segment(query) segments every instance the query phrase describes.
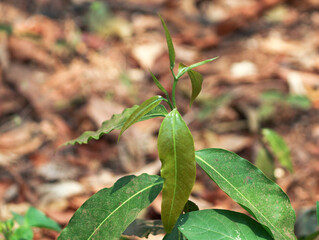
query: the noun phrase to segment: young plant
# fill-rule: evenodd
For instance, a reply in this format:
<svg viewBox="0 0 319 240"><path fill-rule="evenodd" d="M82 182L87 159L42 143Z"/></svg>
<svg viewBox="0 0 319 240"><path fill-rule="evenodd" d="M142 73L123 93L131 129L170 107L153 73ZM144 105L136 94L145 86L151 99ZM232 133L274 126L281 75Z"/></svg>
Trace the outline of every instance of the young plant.
<svg viewBox="0 0 319 240"><path fill-rule="evenodd" d="M161 217L165 235L164 240L177 239L186 239L190 240L205 239L280 239L292 240L297 238L294 234L295 213L287 196L277 184L270 180L257 168L248 161L231 152L221 149L212 148L195 151L193 137L177 108L175 96L176 87L180 78L187 73L192 83L191 106L201 90L203 79L202 75L193 69L198 66L212 61L217 58L210 59L188 66L180 63L176 74L175 70L175 52L170 34L165 23L161 17L165 32L169 54L170 68L173 79L171 96L151 72L151 75L155 83L165 96L154 96L144 102L139 106L134 106L125 110L120 114L113 115L111 119L104 122L99 130L86 132L76 139L65 144L85 144L91 139L97 139L115 129L120 129L120 136L134 123L157 117L164 117L158 134L158 147L159 157L162 163L161 176L143 174L139 176L127 176L120 179L110 188L104 188L87 200L75 213L66 227L59 236L58 240L73 239L119 239L123 233L140 236L146 236L150 233L160 232L158 223L148 224L141 220L133 222L140 211L146 208L162 191L162 200ZM253 217L233 211L212 209L199 210L195 203L188 201L196 176L196 162L217 185ZM168 104L170 112L160 103L164 101Z"/></svg>
<svg viewBox="0 0 319 240"><path fill-rule="evenodd" d="M0 222L0 234L2 234L5 240L33 240L33 233L32 228L35 227L51 229L57 231L61 230L60 226L54 221L46 216L40 211L35 208L30 207L24 216L18 214L13 211L13 218L3 222Z"/></svg>

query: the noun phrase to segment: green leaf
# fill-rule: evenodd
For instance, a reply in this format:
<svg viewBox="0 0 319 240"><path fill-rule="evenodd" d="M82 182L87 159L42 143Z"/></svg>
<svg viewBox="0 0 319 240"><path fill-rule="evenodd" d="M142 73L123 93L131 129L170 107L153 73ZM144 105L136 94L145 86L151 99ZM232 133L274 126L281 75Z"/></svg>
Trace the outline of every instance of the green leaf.
<svg viewBox="0 0 319 240"><path fill-rule="evenodd" d="M196 161L200 166L219 187L235 201L251 213L260 223L269 228L276 240L284 239L291 240L296 239L294 232L294 225L296 217L293 209L287 196L278 185L273 182L263 175L261 171L248 161L240 157L236 154L225 150L212 148L210 149L204 149L196 152Z"/></svg>
<svg viewBox="0 0 319 240"><path fill-rule="evenodd" d="M181 214L190 194L195 181L196 173L196 167L193 138L187 126L183 120L177 109L174 109L165 117L160 128L158 138L158 145L159 157L162 163L161 175L164 179L164 183L162 197L162 209L161 216L165 231L169 233L173 228L180 214Z"/></svg>
<svg viewBox="0 0 319 240"><path fill-rule="evenodd" d="M164 240L187 240L185 236L180 232L176 226L175 224L175 226L171 232L171 233L166 234L163 239Z"/></svg>
<svg viewBox="0 0 319 240"><path fill-rule="evenodd" d="M152 77L152 78L156 85L162 92L166 94L167 92L165 89L158 80L152 72L150 70L150 73Z"/></svg>
<svg viewBox="0 0 319 240"><path fill-rule="evenodd" d="M19 225L23 225L25 220L24 216L21 215L12 211L13 218Z"/></svg>
<svg viewBox="0 0 319 240"><path fill-rule="evenodd" d="M95 131L87 131L82 134L82 135L75 139L67 142L62 145L66 145L70 144L72 145L79 144L86 144L92 139L98 140L99 139L105 134L107 134L114 130L119 129L121 129L124 124L129 117L135 110L139 108L139 107L140 106L136 105L132 107L125 109L122 113L113 115L110 120L104 121L99 129ZM143 116L139 121L142 121L157 117L164 117L167 115L167 111L165 107L162 105L158 105L151 111Z"/></svg>
<svg viewBox="0 0 319 240"><path fill-rule="evenodd" d="M145 237L148 238L149 234L156 235L163 233L165 233L161 220L147 220L137 219L133 221L123 233L123 235L127 235L131 236L133 235L141 238Z"/></svg>
<svg viewBox="0 0 319 240"><path fill-rule="evenodd" d="M31 228L32 227L26 226L20 226L20 227L16 229L10 238L10 240L32 240L33 238L33 232Z"/></svg>
<svg viewBox="0 0 319 240"><path fill-rule="evenodd" d="M165 31L165 32L167 43L169 53L170 65L170 66L172 70L175 64L175 52L171 36L165 22L164 22L163 18L159 15L160 18L164 29Z"/></svg>
<svg viewBox="0 0 319 240"><path fill-rule="evenodd" d="M140 120L144 115L148 113L157 106L165 99L161 96L154 96L150 98L142 103L128 118L123 125L121 129L121 131L118 138L119 139L125 130L126 130L132 125Z"/></svg>
<svg viewBox="0 0 319 240"><path fill-rule="evenodd" d="M96 193L83 204L76 212L71 219L67 227L62 232L58 239L62 240L103 239L111 240L120 238L121 234L134 220L137 216L139 212L148 206L155 199L162 189L163 181L159 176L144 174L137 176L127 176L120 179L110 188L105 188Z"/></svg>
<svg viewBox="0 0 319 240"><path fill-rule="evenodd" d="M204 210L187 213L182 215L176 224L178 228L188 240L215 239L232 240L249 239L253 240L266 239L272 240L273 239L265 229L257 222L246 215L241 213L231 211L223 210L216 210L210 209L208 210Z"/></svg>
<svg viewBox="0 0 319 240"><path fill-rule="evenodd" d="M308 236L304 237L301 237L297 239L299 240L318 240L319 232L319 231L317 231L313 233Z"/></svg>
<svg viewBox="0 0 319 240"><path fill-rule="evenodd" d="M47 217L44 213L33 207L30 207L27 212L25 216L25 222L27 225L27 226L44 228L51 229L56 231L60 231L61 229L58 223L57 223L53 220Z"/></svg>
<svg viewBox="0 0 319 240"><path fill-rule="evenodd" d="M193 64L189 66L188 67L182 64L182 65L180 64L179 66L178 73L176 77L178 79L184 74L192 69L202 65L213 61L219 58L220 57L216 57L209 59Z"/></svg>
<svg viewBox="0 0 319 240"><path fill-rule="evenodd" d="M188 200L184 207L183 212L188 213L188 212L197 211L199 210L199 208L195 203L190 200Z"/></svg>
<svg viewBox="0 0 319 240"><path fill-rule="evenodd" d="M275 131L268 129L263 129L262 132L264 141L270 145L271 150L278 160L283 167L284 167L292 173L293 172L293 168L290 151L289 147L286 144L282 137L275 132Z"/></svg>
<svg viewBox="0 0 319 240"><path fill-rule="evenodd" d="M260 147L257 154L256 163L255 165L270 179L275 182L276 181L276 177L274 175L275 166L274 164L274 160L270 153L264 147Z"/></svg>

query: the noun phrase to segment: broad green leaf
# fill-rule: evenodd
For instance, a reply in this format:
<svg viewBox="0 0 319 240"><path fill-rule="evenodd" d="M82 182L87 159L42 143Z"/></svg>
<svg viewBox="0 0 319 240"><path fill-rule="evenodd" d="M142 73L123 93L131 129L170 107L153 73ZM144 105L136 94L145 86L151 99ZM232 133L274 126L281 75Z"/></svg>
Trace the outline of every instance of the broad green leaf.
<svg viewBox="0 0 319 240"><path fill-rule="evenodd" d="M197 211L199 210L199 208L195 203L190 200L188 200L184 207L183 212L188 213L188 212Z"/></svg>
<svg viewBox="0 0 319 240"><path fill-rule="evenodd" d="M176 77L179 78L184 74L190 70L197 67L202 65L213 61L219 58L220 57L213 57L215 58L208 59L191 65L187 67L188 66L182 65L180 64L179 66L178 73Z"/></svg>
<svg viewBox="0 0 319 240"><path fill-rule="evenodd" d="M163 18L159 15L160 18L164 29L165 31L165 32L167 43L169 54L170 64L171 70L174 67L175 63L175 52L171 36L165 22L164 22Z"/></svg>
<svg viewBox="0 0 319 240"><path fill-rule="evenodd" d="M163 239L164 240L187 240L185 236L179 231L176 225L175 226L171 232L166 234Z"/></svg>
<svg viewBox="0 0 319 240"><path fill-rule="evenodd" d="M105 134L107 134L114 130L119 129L121 129L124 124L129 117L135 110L139 108L139 107L140 106L136 105L132 107L125 109L122 113L113 115L110 120L104 121L99 129L95 131L87 131L77 138L73 140L69 141L64 144L65 145L72 144L70 145L81 144L86 144L92 139L98 140L99 139ZM165 107L162 105L158 105L152 110L143 116L139 121L142 121L157 117L164 117L167 115L167 111Z"/></svg>
<svg viewBox="0 0 319 240"><path fill-rule="evenodd" d="M61 229L58 223L57 223L53 220L47 217L44 213L33 207L30 207L27 212L25 216L25 224L28 226L33 227L37 227L51 229L56 231L60 231Z"/></svg>
<svg viewBox="0 0 319 240"><path fill-rule="evenodd" d="M171 232L188 199L195 181L196 173L196 167L193 138L187 126L183 120L177 109L173 109L164 119L159 130L158 141L158 145L159 157L162 163L161 175L164 179L164 183L162 197L162 210L161 215L163 224L167 233Z"/></svg>
<svg viewBox="0 0 319 240"><path fill-rule="evenodd" d="M317 225L316 208L314 207L312 208L303 208L298 211L297 219L296 221L294 231L295 229L295 234L302 239L315 239L316 231L319 230Z"/></svg>
<svg viewBox="0 0 319 240"><path fill-rule="evenodd" d="M261 171L248 161L240 157L236 154L225 150L209 148L201 150L196 152L196 161L200 166L219 187L235 201L247 210L262 224L271 231L276 240L284 239L291 240L296 239L294 233L295 213L286 194L282 190L279 186L267 178Z"/></svg>
<svg viewBox="0 0 319 240"><path fill-rule="evenodd" d="M121 131L119 135L119 139L125 130L129 128L130 126L139 121L142 117L148 113L161 103L164 99L162 96L154 96L150 98L142 103L128 118L123 125L121 129Z"/></svg>
<svg viewBox="0 0 319 240"><path fill-rule="evenodd" d="M204 210L187 213L182 215L177 222L177 227L188 240L214 239L233 240L247 239L252 240L266 239L273 240L272 236L262 227L262 225L246 215L241 213L225 210L216 210L211 209L207 210Z"/></svg>
<svg viewBox="0 0 319 240"><path fill-rule="evenodd" d="M276 177L274 175L275 166L274 164L274 160L270 153L264 147L260 147L258 150L256 161L256 166L270 179L275 182L276 181Z"/></svg>
<svg viewBox="0 0 319 240"><path fill-rule="evenodd" d="M105 188L96 193L83 204L76 212L71 219L67 227L62 232L58 239L61 240L106 239L111 240L119 238L124 230L134 221L140 211L147 207L156 197L162 189L163 181L159 176L144 174L137 176L127 176L120 179L110 188Z"/></svg>
<svg viewBox="0 0 319 240"><path fill-rule="evenodd" d="M123 233L123 235L136 236L141 238L146 237L146 238L150 235L148 234L156 235L160 234L165 233L161 220L147 220L137 219L133 221Z"/></svg>
<svg viewBox="0 0 319 240"><path fill-rule="evenodd" d="M16 229L10 238L10 240L32 240L33 238L33 232L31 228L32 227L26 226L20 226L20 227Z"/></svg>
<svg viewBox="0 0 319 240"><path fill-rule="evenodd" d="M268 129L263 129L262 132L264 141L270 145L271 150L278 160L283 167L284 167L292 173L293 172L293 168L290 151L289 147L286 144L282 137L275 132L275 131Z"/></svg>

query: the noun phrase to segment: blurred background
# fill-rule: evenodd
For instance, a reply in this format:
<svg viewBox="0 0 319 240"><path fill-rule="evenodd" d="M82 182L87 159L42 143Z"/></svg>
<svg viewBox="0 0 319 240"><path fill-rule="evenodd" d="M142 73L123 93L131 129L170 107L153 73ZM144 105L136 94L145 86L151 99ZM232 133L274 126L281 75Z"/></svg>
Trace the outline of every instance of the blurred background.
<svg viewBox="0 0 319 240"><path fill-rule="evenodd" d="M220 55L218 60L196 68L204 76L203 89L193 107L189 108L191 85L187 77L181 79L177 88L177 104L194 137L196 150L211 147L222 148L235 152L258 166L287 193L299 219L295 232L300 236L313 232L316 226L312 208L319 199L319 10L319 0L182 0L178 1L160 0L100 0L1 0L0 5L0 220L11 218L11 211L23 214L31 205L43 211L63 227L84 201L101 188L112 186L115 181L124 175L141 173L158 174L160 167L156 145L157 133L162 119L154 119L136 124L127 131L117 144L118 130L102 137L99 141L92 140L86 145L78 145L59 148L61 144L78 136L84 131L98 129L103 121L126 108L142 102L155 94L161 94L152 81L149 68L170 93L172 84L166 41L158 13L164 18L171 33L175 47L177 63L190 64ZM191 199L202 208L222 208L244 212L241 208L217 187L199 168ZM285 159L292 162L293 169L286 169L276 154L269 157L269 147L260 131L264 128L275 130L284 139L291 154ZM142 216L146 218L160 218L160 196ZM35 229L35 239L54 239L58 234L51 230Z"/></svg>

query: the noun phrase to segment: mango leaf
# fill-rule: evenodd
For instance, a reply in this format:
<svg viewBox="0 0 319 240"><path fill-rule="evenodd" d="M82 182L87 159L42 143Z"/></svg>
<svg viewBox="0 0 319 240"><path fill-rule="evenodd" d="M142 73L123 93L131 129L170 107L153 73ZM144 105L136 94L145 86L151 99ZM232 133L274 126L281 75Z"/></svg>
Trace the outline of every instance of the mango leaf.
<svg viewBox="0 0 319 240"><path fill-rule="evenodd" d="M164 22L163 18L159 15L160 18L165 32L167 43L169 54L170 63L170 67L172 70L175 64L175 52L173 44L170 33L169 32L165 22Z"/></svg>
<svg viewBox="0 0 319 240"><path fill-rule="evenodd" d="M279 186L264 176L261 171L248 161L231 152L221 149L215 149L211 148L201 150L196 152L196 161L200 166L219 187L235 201L246 209L250 213L262 224L271 231L276 240L284 239L291 240L296 239L294 232L294 225L296 218L295 213L286 194L282 190Z"/></svg>
<svg viewBox="0 0 319 240"><path fill-rule="evenodd" d="M161 96L154 96L150 98L142 103L129 117L125 122L121 129L118 139L120 139L121 136L125 130L135 123L140 119L146 114L160 104L160 102L164 100L165 99Z"/></svg>
<svg viewBox="0 0 319 240"><path fill-rule="evenodd" d="M37 209L33 207L30 207L25 215L25 224L28 226L33 227L37 227L51 229L56 231L60 231L61 229L58 223L57 223L53 220L47 217L44 213Z"/></svg>
<svg viewBox="0 0 319 240"><path fill-rule="evenodd" d="M275 132L275 131L268 129L263 129L262 132L264 141L270 145L271 150L278 160L282 166L292 173L293 172L293 168L290 151L289 147L286 144L282 137Z"/></svg>
<svg viewBox="0 0 319 240"><path fill-rule="evenodd" d="M32 240L33 238L33 232L31 228L32 227L26 226L19 226L14 232L10 238L10 240Z"/></svg>
<svg viewBox="0 0 319 240"><path fill-rule="evenodd" d="M152 72L150 70L150 73L154 82L159 89L164 93L166 94L167 92L165 89L158 80Z"/></svg>
<svg viewBox="0 0 319 240"><path fill-rule="evenodd" d="M185 236L179 231L176 225L175 226L171 232L166 234L163 239L164 240L187 240Z"/></svg>
<svg viewBox="0 0 319 240"><path fill-rule="evenodd" d="M188 199L195 181L196 173L196 165L193 138L187 126L183 120L177 109L173 109L164 119L159 130L158 141L158 145L159 157L162 163L161 175L164 179L164 183L162 197L162 210L161 215L164 228L167 233L171 232Z"/></svg>
<svg viewBox="0 0 319 240"><path fill-rule="evenodd" d="M62 232L58 239L63 240L70 239L74 240L91 239L107 239L109 240L118 239L123 231L132 223L140 211L147 207L155 199L162 189L163 180L159 176L144 174L137 176L127 176L120 179L110 188L105 188L96 193L83 204L76 212L71 219L67 227Z"/></svg>
<svg viewBox="0 0 319 240"><path fill-rule="evenodd" d="M204 210L192 212L181 215L176 225L185 237L189 240L214 239L232 240L247 239L252 239L256 240L263 239L263 240L267 239L272 240L272 236L262 227L262 225L246 215L241 213L225 210L216 210L210 209L208 210Z"/></svg>
<svg viewBox="0 0 319 240"><path fill-rule="evenodd" d="M256 166L270 179L275 182L276 181L276 177L274 175L275 166L274 164L274 160L270 153L269 154L268 150L263 147L260 147L258 150L256 161Z"/></svg>
<svg viewBox="0 0 319 240"><path fill-rule="evenodd" d="M188 66L183 65L179 65L178 73L176 77L177 78L179 78L184 74L190 70L194 68L202 65L213 61L219 58L220 57L213 57L215 58L208 59L191 65L187 67Z"/></svg>
<svg viewBox="0 0 319 240"><path fill-rule="evenodd" d="M139 108L139 107L140 106L136 105L132 107L125 109L122 113L113 115L110 120L104 121L99 129L95 131L87 131L85 132L77 138L73 140L67 142L62 145L64 146L69 144L73 145L78 144L86 144L92 139L98 140L99 139L105 134L107 134L114 130L119 129L121 129L124 124L129 117L135 110ZM168 113L166 109L163 105L158 105L152 110L146 114L141 118L137 121L142 121L157 117L165 117Z"/></svg>
<svg viewBox="0 0 319 240"><path fill-rule="evenodd" d="M145 237L148 238L149 234L156 235L160 234L165 233L161 220L149 220L137 219L133 221L123 233L123 235L134 236L136 236L141 238Z"/></svg>

